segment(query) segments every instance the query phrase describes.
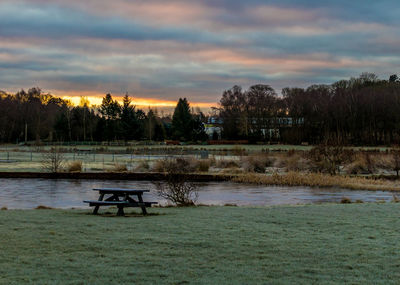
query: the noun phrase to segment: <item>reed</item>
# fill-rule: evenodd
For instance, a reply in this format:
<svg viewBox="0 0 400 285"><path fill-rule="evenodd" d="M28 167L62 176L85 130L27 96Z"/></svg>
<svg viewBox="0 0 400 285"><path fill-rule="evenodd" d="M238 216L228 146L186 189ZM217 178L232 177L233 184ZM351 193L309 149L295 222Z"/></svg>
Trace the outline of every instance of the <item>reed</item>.
<svg viewBox="0 0 400 285"><path fill-rule="evenodd" d="M68 168L68 172L82 172L82 161L71 161L73 162L69 163Z"/></svg>
<svg viewBox="0 0 400 285"><path fill-rule="evenodd" d="M374 180L361 177L354 177L334 175L330 175L319 173L309 173L290 172L283 174L277 174L267 175L252 173L248 173L234 177L232 180L236 182L245 183L250 183L262 185L298 186L321 187L337 187L356 190L371 190L375 191L379 190L396 191L400 191L400 184L397 182L379 179Z"/></svg>

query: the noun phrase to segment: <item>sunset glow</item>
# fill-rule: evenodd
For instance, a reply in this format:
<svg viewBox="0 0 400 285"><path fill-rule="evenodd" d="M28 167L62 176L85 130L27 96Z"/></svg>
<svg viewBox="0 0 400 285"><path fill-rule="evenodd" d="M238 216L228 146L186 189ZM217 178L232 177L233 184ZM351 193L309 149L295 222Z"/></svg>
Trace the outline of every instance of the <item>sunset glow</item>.
<svg viewBox="0 0 400 285"><path fill-rule="evenodd" d="M143 98L131 98L132 104L139 108L145 108L149 107L154 108L160 108L164 109L171 110L176 106L177 102L175 101L164 101L159 99ZM86 96L82 96L86 99L88 99L90 105L95 105L97 106L101 104L103 98L99 95L92 95ZM191 107L198 107L204 109L210 108L216 106L216 104L210 103L206 103L190 102ZM59 96L63 99L68 100L74 105L79 105L82 97L78 96ZM121 104L123 98L119 96L112 97Z"/></svg>

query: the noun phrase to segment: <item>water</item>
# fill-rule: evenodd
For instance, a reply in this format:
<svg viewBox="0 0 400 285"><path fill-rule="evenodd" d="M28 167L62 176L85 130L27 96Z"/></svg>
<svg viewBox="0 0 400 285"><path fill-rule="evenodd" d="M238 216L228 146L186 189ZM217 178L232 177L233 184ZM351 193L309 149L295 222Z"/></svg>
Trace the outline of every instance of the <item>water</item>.
<svg viewBox="0 0 400 285"><path fill-rule="evenodd" d="M165 200L157 197L155 187L150 181L134 181L74 180L28 179L0 179L0 207L6 207L10 209L28 209L43 205L58 208L87 208L86 204L82 203L83 200L98 200L98 192L91 190L95 188L119 188L148 189L152 192L144 194L144 201L157 201L165 205ZM365 202L388 201L392 200L393 196L392 192L376 191L358 191L335 188L288 187L272 186L259 186L229 182L211 182L199 184L199 198L197 203L217 205L231 204L242 205L260 205L305 204L332 202L338 202L344 197L349 197L352 201L361 200Z"/></svg>

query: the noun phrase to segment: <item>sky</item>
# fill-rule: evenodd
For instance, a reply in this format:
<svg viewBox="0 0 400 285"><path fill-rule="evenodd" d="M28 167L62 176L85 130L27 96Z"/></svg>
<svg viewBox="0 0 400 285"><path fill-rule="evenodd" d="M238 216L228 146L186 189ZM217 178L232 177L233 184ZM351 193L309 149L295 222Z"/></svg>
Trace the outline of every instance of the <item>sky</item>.
<svg viewBox="0 0 400 285"><path fill-rule="evenodd" d="M309 0L282 0L278 1L258 0L205 0L201 1L187 0L132 0L28 0L0 0L0 90L11 92L36 86L55 95L79 100L80 96L87 96L92 103L98 104L106 92L121 98L127 91L136 105L173 106L180 97L187 97L192 106L205 107L215 105L220 99L223 91L237 85L247 88L255 84L270 84L278 93L285 87L306 87L312 84L329 84L339 80L357 76L363 72L372 72L383 78L388 78L390 74L400 73L400 3L396 0L339 0L331 1Z"/></svg>

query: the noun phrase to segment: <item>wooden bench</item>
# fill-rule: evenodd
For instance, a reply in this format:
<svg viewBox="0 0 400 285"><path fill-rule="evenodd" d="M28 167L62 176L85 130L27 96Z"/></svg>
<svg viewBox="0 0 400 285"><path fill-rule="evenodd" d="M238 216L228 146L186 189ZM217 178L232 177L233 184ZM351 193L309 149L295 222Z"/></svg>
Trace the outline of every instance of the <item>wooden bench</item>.
<svg viewBox="0 0 400 285"><path fill-rule="evenodd" d="M84 203L88 203L90 207L95 206L93 214L97 214L100 206L117 206L118 210L117 215L120 216L124 216L124 207L141 207L143 215L147 215L146 207L150 207L154 204L157 204L158 202L144 202L142 196L144 192L149 192L149 190L122 189L110 188L95 188L94 191L98 191L100 195L98 200L96 201L85 200ZM105 195L112 195L107 198L103 201ZM134 199L130 196L137 196L137 200Z"/></svg>

